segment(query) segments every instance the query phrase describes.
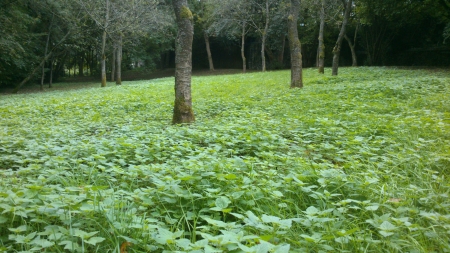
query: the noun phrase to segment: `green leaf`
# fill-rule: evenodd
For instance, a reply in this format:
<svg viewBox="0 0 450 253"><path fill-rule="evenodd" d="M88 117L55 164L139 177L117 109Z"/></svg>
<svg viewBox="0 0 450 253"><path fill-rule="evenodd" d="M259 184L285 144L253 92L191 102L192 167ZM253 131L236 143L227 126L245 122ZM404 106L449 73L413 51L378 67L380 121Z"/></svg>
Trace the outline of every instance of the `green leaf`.
<svg viewBox="0 0 450 253"><path fill-rule="evenodd" d="M227 208L228 206L231 202L227 197L223 196L220 197L215 200L215 204L218 208L223 209Z"/></svg>
<svg viewBox="0 0 450 253"><path fill-rule="evenodd" d="M101 237L92 237L87 240L84 240L86 241L84 242L92 245L96 245L96 244L101 242L105 240L105 238Z"/></svg>

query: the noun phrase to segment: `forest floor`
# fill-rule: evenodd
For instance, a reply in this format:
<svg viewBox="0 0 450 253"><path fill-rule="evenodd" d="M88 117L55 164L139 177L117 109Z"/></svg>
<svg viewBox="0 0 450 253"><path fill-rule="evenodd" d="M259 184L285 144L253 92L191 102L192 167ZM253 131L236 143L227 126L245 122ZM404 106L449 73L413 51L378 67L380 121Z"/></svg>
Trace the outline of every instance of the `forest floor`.
<svg viewBox="0 0 450 253"><path fill-rule="evenodd" d="M120 86L110 83L103 89L96 80L90 88L71 89L76 83L62 83L68 90L2 96L0 100L0 252L120 252L120 246L132 244L127 252L262 252L266 253L333 252L450 252L450 71L400 69L380 67L339 68L339 76L332 76L329 67L322 76L314 69L304 69L304 89L290 89L290 70L215 76L193 76L192 81L192 98L196 121L189 125L172 125L174 77L125 82Z"/></svg>
<svg viewBox="0 0 450 253"><path fill-rule="evenodd" d="M21 88L18 93L22 94L27 93L47 92L59 90L67 90L87 88L98 86L100 86L100 77L92 76L77 76L73 77L60 78L62 79L58 82L54 82L52 89L48 87L48 83L44 84L44 90L41 92L39 83L29 84ZM151 71L134 70L124 71L122 74L122 82L141 80L149 80L174 76L174 69L165 69L149 72ZM203 69L193 70L193 76L202 76L225 75L242 73L242 69L217 69L214 71ZM13 88L0 88L0 95L12 94ZM107 85L115 85L115 83L110 81L110 72L107 76L108 81ZM252 69L246 72L254 72Z"/></svg>

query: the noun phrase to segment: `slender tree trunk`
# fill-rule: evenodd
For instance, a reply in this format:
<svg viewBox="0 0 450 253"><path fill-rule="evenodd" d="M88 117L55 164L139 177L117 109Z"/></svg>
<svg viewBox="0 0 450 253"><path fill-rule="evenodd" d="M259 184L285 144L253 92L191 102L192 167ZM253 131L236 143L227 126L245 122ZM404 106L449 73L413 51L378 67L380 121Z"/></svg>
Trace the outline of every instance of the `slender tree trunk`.
<svg viewBox="0 0 450 253"><path fill-rule="evenodd" d="M286 36L283 36L282 41L282 47L280 51L279 50L278 58L277 60L284 66L283 62L284 60L284 54L286 42Z"/></svg>
<svg viewBox="0 0 450 253"><path fill-rule="evenodd" d="M101 67L101 87L106 87L106 57L105 53L106 35L106 31L107 30L103 31L102 42L102 50Z"/></svg>
<svg viewBox="0 0 450 253"><path fill-rule="evenodd" d="M325 13L324 0L321 1L320 18L320 23L319 36L318 41L319 39L318 52L318 72L322 74L324 74L324 66L325 52L324 35L325 17Z"/></svg>
<svg viewBox="0 0 450 253"><path fill-rule="evenodd" d="M298 17L300 9L300 0L290 0L291 4L290 11L288 19L288 36L290 49L291 59L291 81L290 88L303 88L302 71L302 64L301 45L300 41L298 37L298 30L297 25Z"/></svg>
<svg viewBox="0 0 450 253"><path fill-rule="evenodd" d="M243 64L243 73L246 73L246 64L245 49L245 45L246 27L246 22L243 22L242 26L241 41L241 56Z"/></svg>
<svg viewBox="0 0 450 253"><path fill-rule="evenodd" d="M102 48L101 71L101 87L106 87L106 56L105 52L106 42L107 32L106 30L108 26L109 14L109 0L106 0L106 7L105 22L103 30L102 41Z"/></svg>
<svg viewBox="0 0 450 253"><path fill-rule="evenodd" d="M204 36L206 47L207 54L208 58L209 66L210 71L214 71L215 70L214 68L212 56L210 48L209 36L207 32L205 30L204 32Z"/></svg>
<svg viewBox="0 0 450 253"><path fill-rule="evenodd" d="M265 46L268 30L270 20L269 13L269 0L266 0L265 3L265 10L262 11L265 12L265 26L264 30L262 34L261 52L262 64L262 70L263 72L266 71L265 51Z"/></svg>
<svg viewBox="0 0 450 253"><path fill-rule="evenodd" d="M333 49L333 57L332 70L332 74L333 76L338 75L338 71L340 52L343 38L344 38L346 28L350 14L352 2L352 0L341 0L343 1L344 9L344 17L340 31L338 38L335 45Z"/></svg>
<svg viewBox="0 0 450 253"><path fill-rule="evenodd" d="M46 42L45 51L44 56L46 56L48 52L48 48L50 39L51 29L53 24L54 14L53 14L50 22L49 29ZM43 91L44 89L43 84L44 86L45 70L45 62L42 66L42 73L41 77L40 90Z"/></svg>
<svg viewBox="0 0 450 253"><path fill-rule="evenodd" d="M54 59L51 59L50 64L50 75L49 84L48 88L52 88L53 75L54 63Z"/></svg>
<svg viewBox="0 0 450 253"><path fill-rule="evenodd" d="M117 63L117 74L116 85L120 85L122 84L121 73L122 54L123 52L123 36L122 33L119 37L119 40L117 52L117 59L116 57Z"/></svg>
<svg viewBox="0 0 450 253"><path fill-rule="evenodd" d="M195 121L195 119L192 107L191 86L192 58L193 27L193 16L187 4L187 0L173 0L172 2L176 18L176 22L178 27L178 31L176 41L176 57L175 62L176 66L175 75L175 98L172 124L191 123Z"/></svg>
<svg viewBox="0 0 450 253"><path fill-rule="evenodd" d="M114 45L113 50L111 64L111 81L113 82L115 81L116 67L116 59L117 47L115 46Z"/></svg>
<svg viewBox="0 0 450 253"><path fill-rule="evenodd" d="M47 54L37 67L15 88L12 93L17 93L20 88L32 78L41 67L42 66L43 66L48 59L52 53L50 52L51 53Z"/></svg>
<svg viewBox="0 0 450 253"><path fill-rule="evenodd" d="M79 63L78 62L79 71L78 75L80 76L84 76L84 58L83 54L84 53L80 54Z"/></svg>
<svg viewBox="0 0 450 253"><path fill-rule="evenodd" d="M354 45L350 39L347 35L344 35L344 37L347 41L351 50L352 60L352 66L355 67L357 66L357 59L355 50L355 46Z"/></svg>

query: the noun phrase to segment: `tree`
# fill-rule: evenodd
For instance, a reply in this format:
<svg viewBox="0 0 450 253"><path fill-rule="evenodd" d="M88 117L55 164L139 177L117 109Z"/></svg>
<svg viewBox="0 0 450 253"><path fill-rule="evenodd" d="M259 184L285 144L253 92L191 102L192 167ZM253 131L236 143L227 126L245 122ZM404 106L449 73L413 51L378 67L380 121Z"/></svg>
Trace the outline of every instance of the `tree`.
<svg viewBox="0 0 450 253"><path fill-rule="evenodd" d="M288 18L288 37L290 49L291 61L291 81L290 88L303 88L302 71L302 65L301 44L298 35L297 22L300 9L300 0L290 0L290 10Z"/></svg>
<svg viewBox="0 0 450 253"><path fill-rule="evenodd" d="M247 33L249 32L250 28L249 24L251 19L251 4L249 1L233 0L224 1L222 0L213 0L212 5L215 7L212 12L211 18L213 19L208 31L224 38L234 40L239 37L243 73L245 73L247 69L247 60L245 54L245 45Z"/></svg>
<svg viewBox="0 0 450 253"><path fill-rule="evenodd" d="M324 74L325 51L324 35L325 19L325 0L321 0L320 3L320 24L318 40L319 41L318 46L318 71L319 73Z"/></svg>
<svg viewBox="0 0 450 253"><path fill-rule="evenodd" d="M341 26L341 27L338 38L335 45L333 49L333 57L332 70L332 74L333 76L338 75L338 70L340 53L341 49L342 41L344 37L346 29L347 24L349 19L353 1L351 0L342 0L344 14L343 15L343 20Z"/></svg>
<svg viewBox="0 0 450 253"><path fill-rule="evenodd" d="M206 49L210 71L215 71L214 67L212 55L210 47L210 36L209 28L211 25L212 19L210 16L212 12L211 11L212 6L209 0L193 0L191 5L193 8L194 13L195 27L197 27L201 30L201 34L203 34L203 38L205 42Z"/></svg>
<svg viewBox="0 0 450 253"><path fill-rule="evenodd" d="M187 0L173 0L172 2L175 14L178 31L176 40L175 51L176 57L175 62L176 66L175 75L175 98L172 124L191 123L195 121L195 119L192 107L191 86L192 58L193 25L193 16L187 4Z"/></svg>

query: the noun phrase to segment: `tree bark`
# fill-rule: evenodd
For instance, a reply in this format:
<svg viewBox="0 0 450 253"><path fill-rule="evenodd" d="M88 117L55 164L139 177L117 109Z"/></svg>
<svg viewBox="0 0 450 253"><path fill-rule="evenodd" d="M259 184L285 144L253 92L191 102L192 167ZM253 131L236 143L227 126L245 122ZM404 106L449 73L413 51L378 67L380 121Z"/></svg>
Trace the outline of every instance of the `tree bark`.
<svg viewBox="0 0 450 253"><path fill-rule="evenodd" d="M52 88L53 76L54 63L54 59L52 58L50 62L50 71L49 84L48 88Z"/></svg>
<svg viewBox="0 0 450 253"><path fill-rule="evenodd" d="M46 56L47 55L50 38L51 30L53 24L54 14L53 14L50 22L49 29L47 37L45 49L44 56ZM42 91L44 90L43 85L44 85L45 71L45 62L42 66L42 73L41 77L40 90Z"/></svg>
<svg viewBox="0 0 450 253"><path fill-rule="evenodd" d="M123 45L123 40L122 33L119 37L119 40L117 52L117 59L116 57L117 63L117 71L116 69L117 74L116 85L120 85L122 84L121 75L121 65L122 61Z"/></svg>
<svg viewBox="0 0 450 253"><path fill-rule="evenodd" d="M324 0L321 1L320 17L320 21L319 36L318 41L319 39L318 52L318 71L319 73L324 74L324 66L325 52L324 35L325 17L325 13Z"/></svg>
<svg viewBox="0 0 450 253"><path fill-rule="evenodd" d="M80 55L78 66L79 67L79 71L78 76L84 76L83 70L84 68L84 55L83 57L84 52L83 51Z"/></svg>
<svg viewBox="0 0 450 253"><path fill-rule="evenodd" d="M243 22L242 26L241 41L241 56L243 64L243 73L246 73L246 65L245 48L245 44L246 26L246 22Z"/></svg>
<svg viewBox="0 0 450 253"><path fill-rule="evenodd" d="M113 48L111 63L111 81L113 82L115 81L116 67L116 60L117 48L115 45Z"/></svg>
<svg viewBox="0 0 450 253"><path fill-rule="evenodd" d="M193 26L193 17L191 12L187 5L187 0L173 0L172 2L175 14L178 31L176 41L176 52L175 63L176 67L175 72L175 97L172 124L191 123L195 121L195 119L192 107L191 86L192 58Z"/></svg>
<svg viewBox="0 0 450 253"><path fill-rule="evenodd" d="M209 36L207 32L208 31L204 31L204 36L206 47L207 54L208 58L209 66L210 71L214 71L215 70L214 68L212 56L210 48Z"/></svg>
<svg viewBox="0 0 450 253"><path fill-rule="evenodd" d="M350 14L352 4L352 0L342 0L344 8L344 16L342 24L338 38L335 45L333 49L333 56L332 71L332 75L334 76L338 75L338 71L340 52L343 38L344 38L346 28Z"/></svg>
<svg viewBox="0 0 450 253"><path fill-rule="evenodd" d="M105 23L103 28L102 43L102 49L101 56L102 54L101 65L101 87L106 87L106 56L105 51L106 43L107 31L109 16L109 0L106 0L106 6Z"/></svg>
<svg viewBox="0 0 450 253"><path fill-rule="evenodd" d="M347 35L344 35L345 40L346 39L351 50L352 60L352 66L355 67L357 66L357 59L355 50L355 46L354 45L350 39Z"/></svg>
<svg viewBox="0 0 450 253"><path fill-rule="evenodd" d="M265 46L267 35L270 20L269 13L269 0L266 0L265 3L265 10L263 10L263 13L265 13L265 27L262 34L261 50L262 66L262 70L263 72L266 71L265 51Z"/></svg>
<svg viewBox="0 0 450 253"><path fill-rule="evenodd" d="M297 25L298 17L300 9L300 0L291 0L291 5L289 14L288 19L288 37L290 49L291 59L291 81L290 88L303 88L302 71L302 64L301 45L300 41L298 37L298 30Z"/></svg>

